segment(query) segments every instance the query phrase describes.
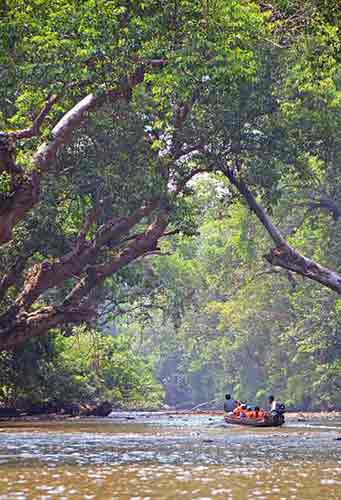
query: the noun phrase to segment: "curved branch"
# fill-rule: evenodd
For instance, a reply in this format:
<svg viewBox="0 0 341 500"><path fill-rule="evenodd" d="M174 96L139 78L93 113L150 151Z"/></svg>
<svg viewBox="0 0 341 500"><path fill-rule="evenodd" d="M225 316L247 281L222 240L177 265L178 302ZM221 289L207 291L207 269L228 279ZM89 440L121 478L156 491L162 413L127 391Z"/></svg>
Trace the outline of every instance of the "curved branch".
<svg viewBox="0 0 341 500"><path fill-rule="evenodd" d="M3 324L22 310L26 310L46 291L60 285L67 279L71 277L79 277L84 271L87 266L94 264L103 246L114 240L118 241L155 208L155 204L150 203L137 209L132 215L113 220L98 229L92 241L87 241L85 237L93 218L93 212L92 210L87 218L74 247L69 253L51 262L47 260L33 266L28 272L23 286L23 290L17 298L13 307L0 318L0 325Z"/></svg>
<svg viewBox="0 0 341 500"><path fill-rule="evenodd" d="M58 307L52 306L44 307L36 311L29 313L23 313L2 327L0 327L0 346L4 349L10 349L32 337L44 334L52 328L60 327L67 324L77 325L94 317L96 313L88 304L81 307Z"/></svg>
<svg viewBox="0 0 341 500"><path fill-rule="evenodd" d="M341 295L341 275L336 272L325 267L302 255L288 244L279 230L273 223L271 219L258 202L243 180L233 171L229 169L223 168L222 171L243 196L249 207L256 215L276 245L268 254L264 256L270 264L281 267L317 282Z"/></svg>
<svg viewBox="0 0 341 500"><path fill-rule="evenodd" d="M80 101L64 115L55 126L52 131L52 140L46 143L42 144L34 156L34 162L42 171L46 171L51 164L55 162L56 156L60 149L68 143L71 137L72 132L80 125L87 113L98 109L107 102L113 103L121 99L129 99L131 95L132 89L144 80L147 63L138 67L133 74L121 80L120 84L114 89L104 90L98 94L89 94ZM161 60L151 61L147 65L154 67L164 66L165 62Z"/></svg>
<svg viewBox="0 0 341 500"><path fill-rule="evenodd" d="M145 230L145 232L134 239L122 250L115 255L110 262L88 267L86 275L74 288L65 300L63 305L71 305L80 304L82 300L88 296L92 289L102 282L108 277L118 272L119 270L145 254L155 250L159 239L164 233L168 223L167 211L161 210L155 221Z"/></svg>
<svg viewBox="0 0 341 500"><path fill-rule="evenodd" d="M20 184L2 204L0 208L0 245L10 240L13 228L32 208L39 201L41 177L48 172L50 166L55 162L58 152L68 144L72 134L78 127L87 115L87 113L97 110L107 102L114 102L120 99L129 99L133 88L144 80L145 71L148 66L153 67L161 67L166 64L164 60L149 60L137 68L134 73L120 82L116 89L104 91L99 95L90 94L85 97L64 115L55 126L52 131L52 139L48 142L42 144L34 155L33 160L36 166L36 170L25 175ZM41 111L39 121L45 118L50 105L52 106L55 96L53 96L49 105ZM27 134L31 133L31 129L21 132Z"/></svg>

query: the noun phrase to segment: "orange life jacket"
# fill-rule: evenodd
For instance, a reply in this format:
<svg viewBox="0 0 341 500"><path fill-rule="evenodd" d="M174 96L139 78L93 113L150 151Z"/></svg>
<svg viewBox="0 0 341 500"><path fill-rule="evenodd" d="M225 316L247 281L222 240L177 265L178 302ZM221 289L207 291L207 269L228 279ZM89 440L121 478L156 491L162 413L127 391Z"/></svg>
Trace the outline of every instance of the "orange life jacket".
<svg viewBox="0 0 341 500"><path fill-rule="evenodd" d="M233 412L234 416L235 416L239 417L241 412L241 406L237 406L239 407L235 408Z"/></svg>

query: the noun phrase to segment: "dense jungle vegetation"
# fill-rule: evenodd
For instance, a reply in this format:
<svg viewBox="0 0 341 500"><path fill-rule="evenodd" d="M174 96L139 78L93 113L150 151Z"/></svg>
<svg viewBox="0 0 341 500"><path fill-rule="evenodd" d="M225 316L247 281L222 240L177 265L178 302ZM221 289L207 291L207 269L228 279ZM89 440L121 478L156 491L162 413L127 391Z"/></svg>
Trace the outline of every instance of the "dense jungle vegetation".
<svg viewBox="0 0 341 500"><path fill-rule="evenodd" d="M110 399L118 405L156 407L163 403L188 407L221 397L228 390L238 397L261 402L271 390L293 407L313 408L341 405L341 298L340 228L341 224L341 52L339 0L274 0L268 3L255 0L83 0L3 0L0 16L0 101L0 398L3 404L15 405L22 401Z"/></svg>

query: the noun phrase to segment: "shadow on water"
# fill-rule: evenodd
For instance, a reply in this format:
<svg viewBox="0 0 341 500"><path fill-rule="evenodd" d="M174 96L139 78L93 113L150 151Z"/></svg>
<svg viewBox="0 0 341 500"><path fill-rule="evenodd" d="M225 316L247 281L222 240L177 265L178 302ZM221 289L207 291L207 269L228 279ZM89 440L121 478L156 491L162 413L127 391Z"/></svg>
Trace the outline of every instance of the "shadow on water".
<svg viewBox="0 0 341 500"><path fill-rule="evenodd" d="M194 416L180 416L140 415L136 414L133 421L131 415L118 418L76 420L59 422L26 422L3 424L0 428L0 499L62 498L173 499L209 499L280 498L284 499L341 498L341 441L336 440L341 424L307 423L290 424L280 429L253 429L223 424L220 417Z"/></svg>

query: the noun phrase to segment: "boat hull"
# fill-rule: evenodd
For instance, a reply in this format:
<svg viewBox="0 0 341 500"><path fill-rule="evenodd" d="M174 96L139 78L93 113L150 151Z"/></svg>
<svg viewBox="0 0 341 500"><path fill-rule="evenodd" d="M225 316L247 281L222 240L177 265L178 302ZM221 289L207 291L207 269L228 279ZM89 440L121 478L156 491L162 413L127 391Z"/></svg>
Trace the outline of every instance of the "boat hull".
<svg viewBox="0 0 341 500"><path fill-rule="evenodd" d="M253 427L280 427L284 422L284 417L282 416L275 417L269 416L263 419L250 419L246 417L241 417L243 418L227 415L225 415L224 418L225 422L230 424L250 426Z"/></svg>

